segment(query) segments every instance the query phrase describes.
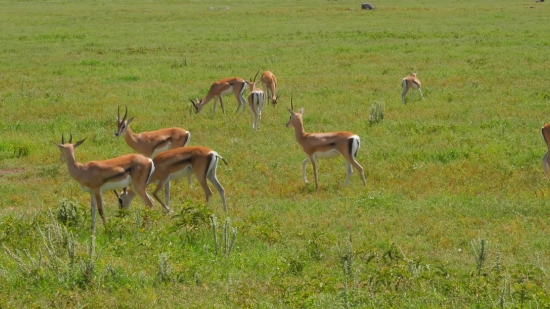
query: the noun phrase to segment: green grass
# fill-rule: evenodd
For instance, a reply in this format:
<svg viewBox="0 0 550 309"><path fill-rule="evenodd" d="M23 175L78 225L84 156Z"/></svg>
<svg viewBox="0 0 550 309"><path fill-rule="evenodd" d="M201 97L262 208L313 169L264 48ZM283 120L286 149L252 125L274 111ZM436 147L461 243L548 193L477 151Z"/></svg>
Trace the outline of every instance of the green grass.
<svg viewBox="0 0 550 309"><path fill-rule="evenodd" d="M197 308L493 308L550 308L548 197L550 193L540 160L546 150L539 129L548 121L547 107L550 103L548 5L531 1L403 1L373 3L377 10L362 11L357 1L224 1L111 1L3 1L0 7L0 245L0 307L174 307ZM134 133L177 125L192 132L191 144L212 147L230 163L218 167L218 178L226 190L229 212L224 214L217 191L208 205L197 181L190 189L184 180L172 186L172 207L179 216L169 218L156 202L146 229L140 229L145 209L138 200L128 212L117 211L115 195L105 193L107 228L100 224L94 240L90 234L89 194L84 193L59 161L59 150L52 142L71 132L76 140L88 139L75 153L79 162L111 158L132 152L122 139L114 137L117 106L128 106ZM320 191L301 181L301 163L305 156L290 129L285 128L291 96L296 107L305 107L304 124L308 132L348 130L362 137L358 160L368 175L366 189L355 172L347 188L341 188L346 175L344 160L319 161ZM234 114L237 104L232 96L226 98L227 115L212 115L212 102L199 115L190 113L189 98L203 97L213 81L228 76L252 77L259 69L272 71L278 76L280 100L278 107L265 106L260 132L252 131L249 115ZM230 218L228 230L237 229L236 243L229 254L216 253L210 215L215 215L219 224L216 234L219 248L226 218ZM406 105L401 102L401 78L414 71L423 84L424 102L417 93ZM384 106L383 121L371 125L368 118L373 104ZM487 258L478 258L482 239L487 242ZM308 179L313 180L312 169L308 166Z"/></svg>

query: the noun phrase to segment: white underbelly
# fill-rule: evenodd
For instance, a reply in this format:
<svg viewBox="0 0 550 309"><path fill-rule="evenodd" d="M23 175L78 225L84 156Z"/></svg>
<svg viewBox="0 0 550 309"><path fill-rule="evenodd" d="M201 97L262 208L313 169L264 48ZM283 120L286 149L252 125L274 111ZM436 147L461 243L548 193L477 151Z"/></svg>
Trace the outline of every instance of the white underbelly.
<svg viewBox="0 0 550 309"><path fill-rule="evenodd" d="M152 155L153 158L157 155L165 151L170 150L171 146L171 142L167 143L164 147L158 148L155 149Z"/></svg>
<svg viewBox="0 0 550 309"><path fill-rule="evenodd" d="M330 150L325 152L316 152L315 151L314 156L317 160L318 158L325 159L329 159L334 158L340 155L340 153L335 149Z"/></svg>
<svg viewBox="0 0 550 309"><path fill-rule="evenodd" d="M233 92L233 86L231 86L225 90L221 92L221 95L224 96Z"/></svg>
<svg viewBox="0 0 550 309"><path fill-rule="evenodd" d="M100 189L101 193L102 192L110 190L118 190L129 186L131 182L131 178L132 177L128 176L126 178L120 181L114 182L108 182L102 185ZM93 193L93 190L90 188L85 186L81 186L82 190L86 192Z"/></svg>
<svg viewBox="0 0 550 309"><path fill-rule="evenodd" d="M177 172L170 174L170 181L179 179L185 177L187 177L193 173L191 165L190 165Z"/></svg>

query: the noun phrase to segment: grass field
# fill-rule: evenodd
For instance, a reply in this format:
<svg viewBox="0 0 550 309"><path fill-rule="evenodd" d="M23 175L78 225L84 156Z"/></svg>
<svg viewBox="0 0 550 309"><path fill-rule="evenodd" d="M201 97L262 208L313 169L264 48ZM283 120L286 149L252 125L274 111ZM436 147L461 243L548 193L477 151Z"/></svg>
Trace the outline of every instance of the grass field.
<svg viewBox="0 0 550 309"><path fill-rule="evenodd" d="M197 308L550 308L549 188L540 161L547 149L540 135L540 127L550 120L549 4L524 0L407 1L403 0L372 2L375 11L361 11L359 1L344 0L330 1L87 1L0 1L0 308L162 307ZM129 211L119 211L114 194L105 194L107 226L100 224L94 237L90 231L90 198L68 174L66 164L59 162L59 150L53 143L72 132L75 140L88 139L75 151L78 162L106 159L133 152L122 139L115 137L117 107L128 106L134 133L177 125L192 132L191 144L212 147L229 162L218 167L218 177L226 191L229 211L225 214L217 191L208 205L196 180L190 189L185 180L172 185L172 206L177 216L167 216L158 203L149 211L137 199ZM286 124L291 96L296 107L305 107L304 124L307 132L350 131L362 137L358 160L367 173L366 188L355 172L347 187L342 187L346 174L343 159L319 161L320 191L302 181L301 164L305 155ZM264 108L261 131L252 131L248 113L235 115L237 104L233 97L225 97L227 114L212 114L212 102L199 114L192 114L188 98L203 97L213 81L233 75L251 79L258 70L272 70L278 78L279 105ZM426 100L409 96L407 104L401 103L401 78L417 71ZM370 109L375 103L385 106L384 122L369 125ZM146 229L140 228L144 215L150 216ZM313 172L308 165L308 178L313 181Z"/></svg>

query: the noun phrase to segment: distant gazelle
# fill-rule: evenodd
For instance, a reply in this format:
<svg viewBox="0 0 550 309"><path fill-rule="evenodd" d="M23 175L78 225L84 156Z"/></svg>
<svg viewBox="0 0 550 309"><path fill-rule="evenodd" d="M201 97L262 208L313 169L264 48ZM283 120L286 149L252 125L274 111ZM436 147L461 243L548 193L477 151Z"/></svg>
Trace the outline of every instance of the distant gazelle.
<svg viewBox="0 0 550 309"><path fill-rule="evenodd" d="M199 146L189 146L165 151L154 158L155 170L151 177L150 183L156 183L157 185L153 195L170 214L170 181L179 179L194 174L197 178L203 189L206 199L208 203L213 193L208 186L207 179L211 182L220 194L222 201L224 210L227 211L227 208L224 189L217 178L216 172L218 163L220 159L226 162L218 153L208 148ZM124 189L121 194L117 194L120 207L127 210L136 194L133 190L128 190ZM164 188L165 190L165 203L159 198L158 193Z"/></svg>
<svg viewBox="0 0 550 309"><path fill-rule="evenodd" d="M419 79L418 80L417 75L416 73L412 73L409 75L402 79L402 97L403 103L406 103L406 95L407 93L411 88L416 89L419 91L422 98L424 101L424 98L421 89L421 83ZM412 95L414 96L413 92Z"/></svg>
<svg viewBox="0 0 550 309"><path fill-rule="evenodd" d="M302 107L298 113L293 112L292 99L291 100L290 118L286 125L287 128L293 126L295 130L295 135L296 139L301 146L308 157L302 163L303 180L308 183L306 176L306 166L308 162L312 162L315 180L316 190L319 190L318 182L317 163L316 158L323 158L328 159L337 157L340 153L346 160L347 175L344 186L348 184L352 170L352 165L358 171L362 178L364 186L366 181L363 169L355 159L360 146L360 137L350 132L344 131L325 133L306 133L304 129L302 118L304 111Z"/></svg>
<svg viewBox="0 0 550 309"><path fill-rule="evenodd" d="M550 151L550 123L547 123L542 127L541 132L545 142L547 146L547 151L543 157L542 162L545 174L548 174L548 171L550 167L549 153Z"/></svg>
<svg viewBox="0 0 550 309"><path fill-rule="evenodd" d="M243 108L243 113L246 108L246 101L244 97L244 93L247 88L247 81L239 77L229 77L217 81L213 83L210 87L208 92L205 97L200 101L197 97L194 101L190 99L196 113L199 113L205 105L214 99L213 113L215 114L216 105L218 100L220 101L221 107L224 114L225 114L224 102L222 96L233 93L234 96L239 104L236 112L238 112L241 107Z"/></svg>
<svg viewBox="0 0 550 309"><path fill-rule="evenodd" d="M145 190L151 176L155 169L152 159L139 154L131 154L103 161L93 161L83 164L76 162L74 152L75 148L82 144L84 139L72 145L72 133L68 142L66 144L63 136L60 144L54 142L61 151L61 160L66 162L70 176L78 182L83 190L91 194L91 201L92 233L95 232L96 210L98 210L104 225L106 224L103 210L102 193L107 190L116 190L131 186L134 190L141 198L145 205L152 209L153 204L152 200L147 194Z"/></svg>
<svg viewBox="0 0 550 309"><path fill-rule="evenodd" d="M270 71L264 71L262 75L260 80L262 84L264 92L267 94L269 100L271 100L272 104L275 105L277 104L277 96L276 92L277 82L276 76Z"/></svg>
<svg viewBox="0 0 550 309"><path fill-rule="evenodd" d="M256 86L260 81L256 82L256 78L259 72L259 70L252 82L250 82L251 91L248 97L248 102L250 110L250 116L253 130L258 131L260 126L261 116L264 104L264 100L265 96L264 91Z"/></svg>

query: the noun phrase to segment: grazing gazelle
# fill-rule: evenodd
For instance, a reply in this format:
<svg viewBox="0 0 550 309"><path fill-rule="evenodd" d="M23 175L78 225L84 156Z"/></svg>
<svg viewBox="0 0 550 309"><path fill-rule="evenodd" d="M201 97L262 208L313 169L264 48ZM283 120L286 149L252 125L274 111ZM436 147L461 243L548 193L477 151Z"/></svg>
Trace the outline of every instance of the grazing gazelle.
<svg viewBox="0 0 550 309"><path fill-rule="evenodd" d="M106 224L103 209L102 196L102 192L108 190L116 190L131 186L141 198L145 205L152 209L153 204L152 199L146 194L146 188L150 178L155 169L152 159L139 154L130 154L107 160L99 161L93 161L83 164L76 162L74 153L75 149L83 143L85 139L72 145L72 133L67 144L62 136L61 144L54 142L61 151L61 160L66 162L70 176L78 182L83 190L91 194L91 202L92 232L95 232L96 210L98 210L104 225Z"/></svg>
<svg viewBox="0 0 550 309"><path fill-rule="evenodd" d="M227 164L223 158L216 152L208 148L200 146L190 146L188 147L178 148L167 151L160 154L153 159L155 166L155 170L151 177L150 183L156 183L157 185L153 195L162 205L169 214L171 212L170 205L170 181L182 178L194 173L202 187L206 197L206 203L210 200L212 193L207 183L207 178L211 182L220 194L222 201L224 210L227 211L227 208L224 189L217 179L216 172L218 161L221 159ZM136 194L133 190L124 189L120 195L115 192L118 198L120 207L127 210ZM166 204L159 198L158 194L164 187Z"/></svg>
<svg viewBox="0 0 550 309"><path fill-rule="evenodd" d="M547 151L543 157L542 162L545 174L548 174L548 170L550 167L549 155L550 149L550 123L547 123L542 127L541 132L545 142L547 146Z"/></svg>
<svg viewBox="0 0 550 309"><path fill-rule="evenodd" d="M220 101L221 107L224 114L225 114L224 102L222 96L232 93L236 99L238 104L239 104L236 112L238 112L242 105L243 113L246 108L246 101L243 95L247 87L248 82L240 77L229 77L217 81L212 84L206 96L200 101L197 97L194 101L190 99L190 100L194 107L196 113L199 113L205 105L214 99L213 112L215 114L216 105L218 100Z"/></svg>
<svg viewBox="0 0 550 309"><path fill-rule="evenodd" d="M414 89L418 89L423 100L424 100L424 98L421 89L421 83L419 79L418 80L417 75L416 73L412 73L409 75L402 79L402 97L403 103L406 103L406 95L408 91L412 88ZM411 94L414 96L414 93Z"/></svg>
<svg viewBox="0 0 550 309"><path fill-rule="evenodd" d="M315 180L316 190L319 190L318 182L317 163L316 158L323 158L328 159L336 157L340 154L346 159L347 176L344 185L345 187L348 183L352 170L352 165L358 171L362 178L364 185L366 185L366 181L363 169L355 159L360 146L360 137L350 132L344 131L325 133L306 133L304 129L302 118L304 111L302 107L298 113L293 112L292 99L291 100L290 118L286 125L287 128L293 126L295 130L295 136L297 141L302 147L308 157L302 163L303 180L308 183L306 176L306 164L311 161L313 168Z"/></svg>
<svg viewBox="0 0 550 309"><path fill-rule="evenodd" d="M278 100L276 93L277 80L275 75L270 71L264 71L262 75L260 80L262 84L264 92L266 93L268 97L271 101L274 106L277 104L277 98Z"/></svg>
<svg viewBox="0 0 550 309"><path fill-rule="evenodd" d="M259 71L258 72L251 83L250 82L251 91L248 97L248 102L250 110L250 114L252 125L253 130L259 130L262 110L264 105L264 93L261 89L256 86L261 81L255 81Z"/></svg>

